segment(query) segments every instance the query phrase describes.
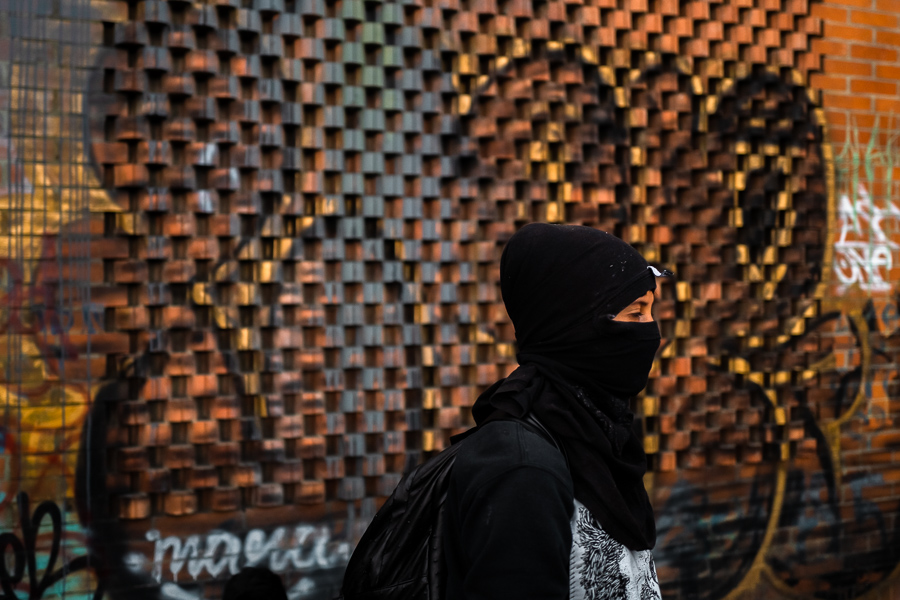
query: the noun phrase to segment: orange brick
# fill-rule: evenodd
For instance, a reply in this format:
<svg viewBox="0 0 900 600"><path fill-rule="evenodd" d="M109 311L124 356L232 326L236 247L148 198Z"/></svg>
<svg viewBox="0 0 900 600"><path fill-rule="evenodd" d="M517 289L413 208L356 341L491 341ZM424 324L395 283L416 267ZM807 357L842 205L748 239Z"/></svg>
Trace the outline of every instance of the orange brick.
<svg viewBox="0 0 900 600"><path fill-rule="evenodd" d="M812 52L828 56L847 56L848 48L847 44L831 40L825 40L818 38L812 40L811 47Z"/></svg>
<svg viewBox="0 0 900 600"><path fill-rule="evenodd" d="M889 31L882 31L880 30L875 32L876 34L876 43L899 47L900 47L900 33Z"/></svg>
<svg viewBox="0 0 900 600"><path fill-rule="evenodd" d="M895 80L900 80L900 67L892 65L875 65L876 70L875 74L877 78Z"/></svg>
<svg viewBox="0 0 900 600"><path fill-rule="evenodd" d="M815 2L810 7L810 15L828 21L833 21L843 23L848 22L848 9L827 4Z"/></svg>
<svg viewBox="0 0 900 600"><path fill-rule="evenodd" d="M881 62L893 62L897 61L897 52L894 50L866 45L854 44L850 46L850 57L868 60L875 60Z"/></svg>
<svg viewBox="0 0 900 600"><path fill-rule="evenodd" d="M850 6L861 8L872 8L872 0L830 0L828 4L834 4Z"/></svg>
<svg viewBox="0 0 900 600"><path fill-rule="evenodd" d="M897 28L897 16L877 12L861 10L850 10L850 23L882 28Z"/></svg>
<svg viewBox="0 0 900 600"><path fill-rule="evenodd" d="M866 114L862 115L852 115L852 121L853 125L858 129L870 129L874 126L875 120L875 116L870 114Z"/></svg>
<svg viewBox="0 0 900 600"><path fill-rule="evenodd" d="M872 75L872 63L865 61L854 61L842 60L834 58L824 58L823 70L826 74L833 75L851 75L859 77L867 77Z"/></svg>
<svg viewBox="0 0 900 600"><path fill-rule="evenodd" d="M872 103L872 99L867 97L855 95L848 95L833 93L826 93L823 98L823 106L826 108L841 108L851 110L871 110Z"/></svg>
<svg viewBox="0 0 900 600"><path fill-rule="evenodd" d="M900 112L900 99L895 98L891 99L885 98L875 99L875 108L876 112L895 113Z"/></svg>
<svg viewBox="0 0 900 600"><path fill-rule="evenodd" d="M828 132L828 140L831 144L838 145L844 144L847 140L847 133L845 129L841 128L842 129L830 129Z"/></svg>
<svg viewBox="0 0 900 600"><path fill-rule="evenodd" d="M871 28L854 26L840 25L830 22L824 22L824 37L827 39L837 39L862 42L872 42L873 38L873 32Z"/></svg>
<svg viewBox="0 0 900 600"><path fill-rule="evenodd" d="M875 8L880 11L896 14L900 13L900 0L875 0Z"/></svg>
<svg viewBox="0 0 900 600"><path fill-rule="evenodd" d="M875 80L863 79L851 80L850 89L852 93L887 95L896 95L897 91L897 83Z"/></svg>
<svg viewBox="0 0 900 600"><path fill-rule="evenodd" d="M833 76L815 73L810 76L810 86L817 89L836 91L847 91L847 78L838 76Z"/></svg>
<svg viewBox="0 0 900 600"><path fill-rule="evenodd" d="M825 120L828 125L831 133L847 124L847 113L843 111L825 111Z"/></svg>

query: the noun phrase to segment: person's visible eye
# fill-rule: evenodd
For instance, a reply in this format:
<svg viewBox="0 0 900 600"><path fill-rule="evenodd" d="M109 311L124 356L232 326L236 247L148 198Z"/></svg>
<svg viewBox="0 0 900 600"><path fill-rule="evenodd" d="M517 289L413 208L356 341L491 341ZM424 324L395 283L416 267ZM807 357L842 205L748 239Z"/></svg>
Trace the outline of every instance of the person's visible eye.
<svg viewBox="0 0 900 600"><path fill-rule="evenodd" d="M646 295L625 308L613 318L614 320L623 321L636 322L653 321L651 310L653 303L653 299L652 292L648 292Z"/></svg>

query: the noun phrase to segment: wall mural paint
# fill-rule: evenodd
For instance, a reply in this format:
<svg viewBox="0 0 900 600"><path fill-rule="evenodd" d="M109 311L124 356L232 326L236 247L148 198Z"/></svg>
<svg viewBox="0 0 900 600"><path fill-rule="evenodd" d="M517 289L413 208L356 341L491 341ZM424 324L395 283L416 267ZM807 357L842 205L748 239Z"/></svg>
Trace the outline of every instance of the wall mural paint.
<svg viewBox="0 0 900 600"><path fill-rule="evenodd" d="M83 132L84 115L79 102L89 65L86 3L76 0L54 8L47 2L10 2L0 7L0 255L0 499L0 597L51 596L67 592L87 596L97 585L88 567L87 536L72 507L71 485L75 477L78 442L91 401L93 385L90 360L83 351L89 334L90 311L103 309L91 305L85 232L75 225L88 214L88 204L102 192L94 191L83 167L88 161Z"/></svg>
<svg viewBox="0 0 900 600"><path fill-rule="evenodd" d="M842 165L840 179L843 184L837 209L839 234L834 244L835 252L834 270L842 290L855 286L867 292L892 293L891 281L895 280L894 258L900 248L891 237L897 229L900 212L894 201L897 185L894 179L894 167L900 157L897 146L898 134L889 130L880 135L881 118L875 121L874 130L867 144L860 144L858 131L854 126L837 159L838 164ZM880 192L877 202L868 188L878 188ZM880 137L887 136L884 146L876 143Z"/></svg>
<svg viewBox="0 0 900 600"><path fill-rule="evenodd" d="M893 175L896 138L886 134L832 148L818 93L806 83L821 61L809 42L822 32L807 3L615 2L322 2L317 0L12 2L0 6L0 362L4 401L0 423L0 590L4 599L62 596L188 600L217 596L226 577L245 565L264 564L285 575L291 598L332 598L354 541L406 468L442 447L470 421L466 410L480 390L514 367L514 337L495 284L501 246L519 225L532 221L583 223L615 232L679 277L663 286L657 310L665 343L645 394L637 400L652 470L647 479L660 520L656 561L665 598L701 599L755 597L878 598L900 577L900 502L897 498L897 302L892 289L897 211Z"/></svg>
<svg viewBox="0 0 900 600"><path fill-rule="evenodd" d="M893 267L893 256L900 246L889 238L884 227L895 227L900 211L890 200L884 208L875 205L865 186L861 184L852 198L845 194L840 196L839 214L840 238L835 244L836 253L835 272L843 286L857 286L868 291L891 292L890 278L886 275ZM861 236L862 240L854 239Z"/></svg>

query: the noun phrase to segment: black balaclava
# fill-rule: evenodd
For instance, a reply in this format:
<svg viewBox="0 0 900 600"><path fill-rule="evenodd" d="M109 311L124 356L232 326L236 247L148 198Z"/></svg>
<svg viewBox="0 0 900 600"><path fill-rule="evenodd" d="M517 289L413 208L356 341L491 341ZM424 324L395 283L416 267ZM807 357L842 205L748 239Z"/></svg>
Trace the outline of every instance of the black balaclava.
<svg viewBox="0 0 900 600"><path fill-rule="evenodd" d="M614 322L613 317L637 299L656 288L656 277L645 259L628 244L613 235L588 227L537 223L525 226L510 239L501 257L501 288L506 308L515 327L519 362L524 363L539 357L557 362L569 369L577 382L589 388L599 387L615 397L626 399L639 393L646 385L652 362L661 340L657 323Z"/></svg>
<svg viewBox="0 0 900 600"><path fill-rule="evenodd" d="M656 287L655 273L637 251L615 236L587 227L541 224L526 225L509 240L501 260L501 287L506 308L516 328L519 368L483 393L472 408L477 423L505 414L520 418L531 412L551 431L566 453L576 499L583 503L608 534L632 550L652 548L656 539L655 518L643 482L647 462L641 437L635 432L634 419L626 400L644 388L660 338L657 324L612 321L617 313Z"/></svg>

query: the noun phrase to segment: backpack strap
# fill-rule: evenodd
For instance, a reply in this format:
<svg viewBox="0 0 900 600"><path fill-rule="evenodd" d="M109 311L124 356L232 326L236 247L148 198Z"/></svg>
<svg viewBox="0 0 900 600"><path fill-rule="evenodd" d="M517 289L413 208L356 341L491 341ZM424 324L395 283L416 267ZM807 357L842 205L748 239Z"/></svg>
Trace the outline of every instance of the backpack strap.
<svg viewBox="0 0 900 600"><path fill-rule="evenodd" d="M470 429L463 433L453 437L451 440L454 444L464 439L473 433L482 426L493 421L511 421L520 423L532 432L551 444L562 454L568 469L569 465L568 457L565 449L557 440L554 436L538 418L531 412L527 413L524 417L516 417L500 410L496 410L490 416L477 426Z"/></svg>
<svg viewBox="0 0 900 600"><path fill-rule="evenodd" d="M557 440L553 435L533 413L529 411L523 419L513 419L521 422L527 427L542 437L547 441L553 444L556 449L562 454L568 468L569 464L568 457L565 449Z"/></svg>
<svg viewBox="0 0 900 600"><path fill-rule="evenodd" d="M531 426L530 428L538 433L545 439L554 445L559 450L562 452L562 448L553 435L533 413L529 412L523 419L517 419L527 426Z"/></svg>

